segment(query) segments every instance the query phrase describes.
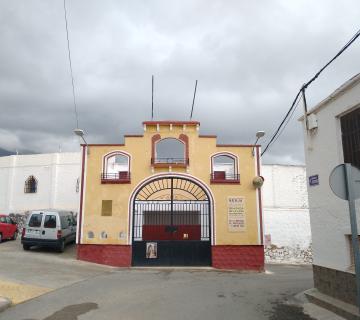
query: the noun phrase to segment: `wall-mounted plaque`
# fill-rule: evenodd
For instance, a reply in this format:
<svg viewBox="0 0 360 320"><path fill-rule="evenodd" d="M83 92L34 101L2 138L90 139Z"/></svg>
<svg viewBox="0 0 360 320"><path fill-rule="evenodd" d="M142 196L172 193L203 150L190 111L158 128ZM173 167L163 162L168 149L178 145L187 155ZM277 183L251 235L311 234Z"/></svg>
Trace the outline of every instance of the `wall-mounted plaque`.
<svg viewBox="0 0 360 320"><path fill-rule="evenodd" d="M246 226L245 205L245 198L240 196L229 196L228 199L228 230L231 232L241 232L246 230Z"/></svg>

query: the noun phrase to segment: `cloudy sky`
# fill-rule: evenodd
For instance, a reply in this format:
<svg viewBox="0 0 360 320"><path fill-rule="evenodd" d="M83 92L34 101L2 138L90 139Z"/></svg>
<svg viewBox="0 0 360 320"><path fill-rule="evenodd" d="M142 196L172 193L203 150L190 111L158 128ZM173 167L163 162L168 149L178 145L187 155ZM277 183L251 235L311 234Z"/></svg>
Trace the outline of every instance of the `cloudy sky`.
<svg viewBox="0 0 360 320"><path fill-rule="evenodd" d="M151 75L155 74L155 119L189 120L195 79L199 81L193 120L201 121L201 134L217 134L220 143L253 143L256 130L265 130L267 134L262 144L268 140L289 107L298 89L347 42L360 27L360 1L287 1L239 1L210 0L152 1L67 0L69 33L80 125L86 132L88 143L121 143L125 133L141 133L141 122L151 118ZM0 0L0 148L14 152L49 152L78 150L78 141L72 132L75 126L63 9L63 0ZM308 103L312 107L348 79L360 71L360 39L352 45L308 90ZM303 108L299 105L298 111L282 135L264 157L264 163L304 163L301 125L297 120Z"/></svg>

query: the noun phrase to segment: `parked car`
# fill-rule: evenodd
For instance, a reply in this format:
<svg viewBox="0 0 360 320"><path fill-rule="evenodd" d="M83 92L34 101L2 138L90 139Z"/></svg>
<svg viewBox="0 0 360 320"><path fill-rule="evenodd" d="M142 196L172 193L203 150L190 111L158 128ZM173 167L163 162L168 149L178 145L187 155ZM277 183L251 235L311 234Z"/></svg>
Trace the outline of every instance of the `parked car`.
<svg viewBox="0 0 360 320"><path fill-rule="evenodd" d="M76 238L76 221L71 211L49 210L38 210L36 211L31 211L27 219L25 226L22 231L21 242L24 250L29 250L32 246L49 247L56 248L59 252L63 252L66 244L74 242Z"/></svg>
<svg viewBox="0 0 360 320"><path fill-rule="evenodd" d="M0 214L0 243L5 239L9 239L16 240L17 236L18 229L17 228L16 222L13 221L9 216L2 214Z"/></svg>

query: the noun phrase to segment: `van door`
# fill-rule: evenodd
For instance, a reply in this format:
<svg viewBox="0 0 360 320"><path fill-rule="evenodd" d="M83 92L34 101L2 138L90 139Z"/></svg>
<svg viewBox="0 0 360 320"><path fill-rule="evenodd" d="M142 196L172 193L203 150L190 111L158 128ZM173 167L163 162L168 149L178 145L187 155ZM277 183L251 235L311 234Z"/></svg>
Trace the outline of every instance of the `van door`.
<svg viewBox="0 0 360 320"><path fill-rule="evenodd" d="M25 236L26 238L35 239L40 239L41 237L41 228L43 216L43 213L41 212L38 213L32 213L29 220L28 224L25 231Z"/></svg>
<svg viewBox="0 0 360 320"><path fill-rule="evenodd" d="M44 221L42 233L41 235L42 239L51 240L56 240L57 238L57 230L59 229L56 227L60 225L60 221L57 221L57 215L53 213L46 213L44 219Z"/></svg>

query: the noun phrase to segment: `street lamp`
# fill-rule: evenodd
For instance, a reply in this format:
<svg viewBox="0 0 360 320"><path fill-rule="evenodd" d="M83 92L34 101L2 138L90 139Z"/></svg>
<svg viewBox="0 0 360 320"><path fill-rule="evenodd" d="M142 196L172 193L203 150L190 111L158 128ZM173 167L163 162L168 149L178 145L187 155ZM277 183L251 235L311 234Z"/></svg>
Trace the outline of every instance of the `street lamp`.
<svg viewBox="0 0 360 320"><path fill-rule="evenodd" d="M256 155L255 154L254 149L255 151L255 147L259 139L263 137L265 135L265 131L258 131L256 134L256 140L253 146L252 152L252 156Z"/></svg>
<svg viewBox="0 0 360 320"><path fill-rule="evenodd" d="M86 145L87 145L87 143L84 137L84 131L82 129L76 128L73 132L83 140Z"/></svg>

